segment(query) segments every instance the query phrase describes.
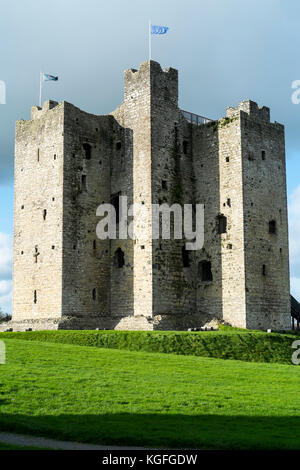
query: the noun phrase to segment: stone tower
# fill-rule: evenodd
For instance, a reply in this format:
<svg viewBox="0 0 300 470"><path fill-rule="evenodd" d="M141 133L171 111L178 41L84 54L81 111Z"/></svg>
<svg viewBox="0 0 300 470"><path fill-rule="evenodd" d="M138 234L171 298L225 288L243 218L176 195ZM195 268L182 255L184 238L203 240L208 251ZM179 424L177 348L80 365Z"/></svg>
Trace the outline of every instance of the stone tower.
<svg viewBox="0 0 300 470"><path fill-rule="evenodd" d="M13 296L13 325L15 329L97 328L140 329L183 329L215 324L219 321L244 328L271 329L290 329L290 308L284 130L280 124L270 122L269 109L247 100L235 108L228 108L226 118L213 121L180 110L178 106L178 72L171 68L163 71L158 63L152 61L141 64L140 69L125 71L124 100L117 110L106 116L91 115L66 102L58 103L51 101L44 103L43 108L33 107L30 121L18 121L16 128L15 183L15 228ZM152 204L204 204L204 247L196 251L186 251L184 239L152 239ZM127 196L128 204L139 203L148 209L148 216L141 221L148 235L146 239L97 239L96 228L99 218L95 213L100 204L111 203L119 210L120 196Z"/></svg>

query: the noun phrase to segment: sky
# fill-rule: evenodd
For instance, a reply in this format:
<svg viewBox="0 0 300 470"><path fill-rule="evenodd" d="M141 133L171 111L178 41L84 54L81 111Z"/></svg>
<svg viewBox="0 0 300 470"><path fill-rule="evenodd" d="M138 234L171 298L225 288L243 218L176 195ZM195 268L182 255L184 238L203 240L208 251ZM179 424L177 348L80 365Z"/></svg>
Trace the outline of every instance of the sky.
<svg viewBox="0 0 300 470"><path fill-rule="evenodd" d="M15 120L29 119L31 106L39 104L39 71L59 76L59 82L46 82L43 91L43 100L69 101L89 113L105 114L115 109L123 99L123 71L129 68L138 68L140 63L148 59L148 19L154 24L167 25L170 29L165 37L154 36L152 43L152 59L161 63L162 67L171 66L179 70L179 103L181 108L213 119L224 117L227 106L236 106L241 100L250 99L271 108L271 119L285 125L289 214L291 281L292 293L300 299L300 135L299 129L300 105L292 102L292 82L300 79L299 46L300 40L300 2L296 0L184 0L108 0L12 0L1 4L0 27L0 80L6 83L6 104L0 104L0 309L11 312L11 271L13 220L13 161Z"/></svg>

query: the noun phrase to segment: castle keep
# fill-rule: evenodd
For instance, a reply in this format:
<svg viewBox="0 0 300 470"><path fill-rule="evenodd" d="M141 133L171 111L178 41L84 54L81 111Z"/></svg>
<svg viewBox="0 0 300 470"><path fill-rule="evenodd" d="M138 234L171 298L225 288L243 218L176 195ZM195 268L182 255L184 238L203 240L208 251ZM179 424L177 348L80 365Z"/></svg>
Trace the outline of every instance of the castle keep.
<svg viewBox="0 0 300 470"><path fill-rule="evenodd" d="M244 101L235 108L228 108L225 118L212 121L181 111L178 106L178 71L170 68L163 71L158 63L152 61L141 64L139 70L125 70L124 100L117 110L108 115L91 115L66 102L46 101L42 109L33 106L31 120L17 122L15 156L15 211L13 301L13 329L102 329L185 329L224 322L237 327L259 329L290 329L290 298L284 129L281 124L270 122L270 110L251 101ZM151 240L151 208L153 204L205 204L204 245L201 250L186 252L184 240ZM96 237L97 207L103 203L111 203L117 208L120 195L127 196L129 205L136 201L149 209L149 240L101 240Z"/></svg>

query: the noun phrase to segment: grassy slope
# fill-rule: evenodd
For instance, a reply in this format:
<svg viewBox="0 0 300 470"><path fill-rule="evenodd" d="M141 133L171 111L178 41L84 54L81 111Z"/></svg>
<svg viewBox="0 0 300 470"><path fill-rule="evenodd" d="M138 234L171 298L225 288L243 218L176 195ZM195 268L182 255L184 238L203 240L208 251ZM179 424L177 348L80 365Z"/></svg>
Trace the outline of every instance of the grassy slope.
<svg viewBox="0 0 300 470"><path fill-rule="evenodd" d="M265 364L187 356L181 356L91 348L71 345L31 342L11 339L5 340L7 347L7 364L0 366L0 430L48 436L53 438L95 443L150 446L217 448L289 448L300 449L300 398L299 394L300 367L278 364Z"/></svg>
<svg viewBox="0 0 300 470"><path fill-rule="evenodd" d="M52 449L37 447L23 446L13 445L1 442L0 443L0 451L5 450L50 450Z"/></svg>
<svg viewBox="0 0 300 470"><path fill-rule="evenodd" d="M291 346L296 337L290 334L268 334L263 332L242 330L230 328L224 328L220 331L194 332L157 331L153 332L131 331L42 331L7 333L0 333L0 338L23 339L34 341L41 341L99 347L137 351L168 353L184 355L190 355L228 359L235 359L254 362L276 362L286 364L291 364L292 350Z"/></svg>

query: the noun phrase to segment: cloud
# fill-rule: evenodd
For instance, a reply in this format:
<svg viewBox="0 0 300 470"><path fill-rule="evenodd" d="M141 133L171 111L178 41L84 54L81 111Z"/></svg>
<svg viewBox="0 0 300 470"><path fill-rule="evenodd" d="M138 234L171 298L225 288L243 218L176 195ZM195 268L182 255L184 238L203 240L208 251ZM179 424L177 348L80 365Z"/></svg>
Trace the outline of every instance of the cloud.
<svg viewBox="0 0 300 470"><path fill-rule="evenodd" d="M11 280L12 274L12 241L10 236L4 233L0 232L0 308L5 312L11 313L12 282Z"/></svg>
<svg viewBox="0 0 300 470"><path fill-rule="evenodd" d="M6 280L2 280L1 282L0 280L0 296L8 295L11 290L11 281Z"/></svg>
<svg viewBox="0 0 300 470"><path fill-rule="evenodd" d="M4 233L0 232L0 280L6 280L11 279L12 271L12 241L10 236Z"/></svg>
<svg viewBox="0 0 300 470"><path fill-rule="evenodd" d="M289 197L289 243L290 253L291 277L295 279L300 277L300 186L298 186Z"/></svg>
<svg viewBox="0 0 300 470"><path fill-rule="evenodd" d="M291 293L299 302L300 298L300 277L291 277L290 282L291 280Z"/></svg>

